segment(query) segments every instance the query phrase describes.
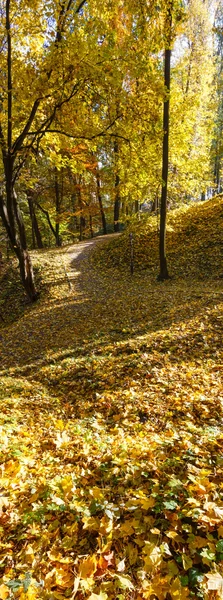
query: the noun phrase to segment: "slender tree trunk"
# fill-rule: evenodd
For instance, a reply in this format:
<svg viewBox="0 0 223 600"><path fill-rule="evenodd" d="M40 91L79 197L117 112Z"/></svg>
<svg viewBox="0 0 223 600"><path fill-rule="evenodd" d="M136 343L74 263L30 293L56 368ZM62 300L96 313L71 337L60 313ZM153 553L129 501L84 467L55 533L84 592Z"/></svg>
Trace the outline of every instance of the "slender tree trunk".
<svg viewBox="0 0 223 600"><path fill-rule="evenodd" d="M31 222L32 226L32 232L33 248L35 248L37 243L37 247L41 249L43 246L42 238L37 219L31 191L27 191L27 197L30 215Z"/></svg>
<svg viewBox="0 0 223 600"><path fill-rule="evenodd" d="M83 206L81 190L81 177L80 175L79 182L78 184L77 182L77 190L78 202L80 213L79 232L79 241L82 241L84 236L84 232L86 225L86 221L84 216L83 215Z"/></svg>
<svg viewBox="0 0 223 600"><path fill-rule="evenodd" d="M71 224L70 224L72 235L73 242L75 242L76 238L75 232L79 231L78 230L78 222L77 217L75 213L77 209L76 204L76 195L77 194L73 193L71 195L71 214L72 212L71 220Z"/></svg>
<svg viewBox="0 0 223 600"><path fill-rule="evenodd" d="M107 233L107 228L106 219L103 206L101 194L100 177L98 171L96 175L97 189L97 195L100 211L102 223L102 226L104 235L108 234Z"/></svg>
<svg viewBox="0 0 223 600"><path fill-rule="evenodd" d="M60 247L61 246L60 229L60 225L59 221L60 217L61 201L60 194L60 188L58 178L58 171L56 166L55 168L55 182L54 180L55 185L55 189L56 207L56 222L55 226L56 236L56 246Z"/></svg>
<svg viewBox="0 0 223 600"><path fill-rule="evenodd" d="M170 82L171 48L170 50L171 36L171 28L172 20L171 7L170 7L167 15L166 24L168 44L169 47L165 49L164 64L164 81L167 97L164 101L163 112L163 141L162 164L162 186L160 210L160 231L159 244L160 266L160 272L158 278L161 281L165 280L169 278L166 255L166 226L167 204L168 167L169 137L169 104Z"/></svg>
<svg viewBox="0 0 223 600"><path fill-rule="evenodd" d="M95 237L94 236L93 231L93 221L91 213L89 211L89 225L91 238Z"/></svg>
<svg viewBox="0 0 223 600"><path fill-rule="evenodd" d="M116 173L115 178L115 192L114 213L114 231L118 233L120 228L119 225L120 203L120 178L118 174L119 173ZM114 143L115 163L117 163L117 161L119 149L117 140L116 139Z"/></svg>
<svg viewBox="0 0 223 600"><path fill-rule="evenodd" d="M25 236L23 230L23 222L20 223L20 230L18 234L14 228L15 222L12 227L9 221L6 204L5 204L2 196L0 196L0 215L2 219L5 228L7 232L10 243L17 257L19 262L20 274L23 285L29 299L33 302L38 298L38 294L35 286L33 270L31 261L30 256L27 249ZM13 205L15 201L12 201L12 205Z"/></svg>
<svg viewBox="0 0 223 600"><path fill-rule="evenodd" d="M35 203L36 205L46 217L48 223L51 231L53 234L56 241L56 230L53 225L50 218L48 211L41 206L37 200L35 200Z"/></svg>

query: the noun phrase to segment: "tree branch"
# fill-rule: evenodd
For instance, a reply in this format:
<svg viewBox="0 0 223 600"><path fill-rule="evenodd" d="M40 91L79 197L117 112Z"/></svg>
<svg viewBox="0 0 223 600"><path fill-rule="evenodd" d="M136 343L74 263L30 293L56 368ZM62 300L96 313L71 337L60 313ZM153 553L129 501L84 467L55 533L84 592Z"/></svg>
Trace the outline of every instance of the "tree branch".
<svg viewBox="0 0 223 600"><path fill-rule="evenodd" d="M122 115L118 115L104 130L98 133L91 136L83 135L74 135L60 129L49 129L49 127L52 122L54 118L55 114L54 114L51 121L51 122L48 127L49 118L46 123L47 123L47 127L44 129L41 128L45 125L43 123L41 127L39 130L33 132L29 132L27 135L31 136L32 134L34 137L34 142L38 135L43 135L46 133L57 133L65 136L72 139L82 139L91 140L101 136L105 136L109 129L115 124L118 119L122 117ZM128 139L121 135L115 133L111 133L110 136L114 136L119 137L126 140L126 141L130 141ZM56 106L55 109L55 113L57 109L57 107ZM65 100L69 102L69 99ZM64 100L63 103L65 102Z"/></svg>
<svg viewBox="0 0 223 600"><path fill-rule="evenodd" d="M34 202L39 209L44 213L46 217L51 230L54 236L56 237L56 231L53 226L51 221L50 218L48 211L41 206L37 200L34 200Z"/></svg>
<svg viewBox="0 0 223 600"><path fill-rule="evenodd" d="M75 14L79 14L80 11L84 5L87 1L88 0L82 0L77 8L76 10L75 8ZM72 0L71 1L72 3Z"/></svg>
<svg viewBox="0 0 223 600"><path fill-rule="evenodd" d="M13 152L14 154L18 152L20 150L24 140L27 135L35 117L37 111L40 103L40 99L36 99L34 103L29 117L25 126L22 132L17 139L13 146Z"/></svg>

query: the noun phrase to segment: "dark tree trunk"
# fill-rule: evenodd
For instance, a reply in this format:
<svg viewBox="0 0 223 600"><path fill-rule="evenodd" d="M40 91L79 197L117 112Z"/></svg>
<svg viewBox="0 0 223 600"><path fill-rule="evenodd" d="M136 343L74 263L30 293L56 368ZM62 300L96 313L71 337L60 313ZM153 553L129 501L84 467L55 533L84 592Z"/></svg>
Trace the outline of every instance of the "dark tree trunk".
<svg viewBox="0 0 223 600"><path fill-rule="evenodd" d="M71 225L71 230L72 234L73 242L76 240L76 236L75 234L78 230L78 222L77 217L75 213L77 209L76 204L76 194L74 193L72 193L71 198L71 214L72 212L71 222L70 227Z"/></svg>
<svg viewBox="0 0 223 600"><path fill-rule="evenodd" d="M160 210L160 230L159 245L160 267L160 272L158 278L159 282L169 278L166 255L166 226L167 204L167 195L168 173L168 162L169 140L169 103L170 81L171 48L165 49L164 68L164 80L167 97L164 102L163 115L163 142L162 165L162 188ZM169 34L168 38L170 44L171 32L171 14L169 8L167 23Z"/></svg>
<svg viewBox="0 0 223 600"><path fill-rule="evenodd" d="M156 195L152 203L152 206L151 211L153 212L157 212L159 207L158 195Z"/></svg>
<svg viewBox="0 0 223 600"><path fill-rule="evenodd" d="M114 230L115 232L119 232L120 227L119 226L119 222L120 202L120 195L119 188L120 180L119 175L116 175L115 180L115 193L114 212Z"/></svg>
<svg viewBox="0 0 223 600"><path fill-rule="evenodd" d="M93 232L93 221L91 213L89 213L89 221L90 233L92 239L94 235Z"/></svg>
<svg viewBox="0 0 223 600"><path fill-rule="evenodd" d="M82 241L84 236L84 231L86 226L86 222L85 218L83 214L83 206L81 190L81 175L79 178L79 183L77 183L77 190L78 202L80 213L79 232L79 241Z"/></svg>
<svg viewBox="0 0 223 600"><path fill-rule="evenodd" d="M48 211L45 209L35 200L35 203L36 205L46 217L49 225L50 229L52 232L56 240L56 230L53 225L50 218Z"/></svg>
<svg viewBox="0 0 223 600"><path fill-rule="evenodd" d="M98 171L96 175L97 189L97 196L99 204L100 211L102 223L102 226L104 235L108 234L107 233L107 228L106 219L103 206L101 195L100 177Z"/></svg>
<svg viewBox="0 0 223 600"><path fill-rule="evenodd" d="M17 207L17 218L20 223L19 231L16 233L15 224L15 217L14 219L14 223L9 221L6 204L5 204L2 196L0 196L0 213L3 223L7 232L10 243L18 259L19 263L20 274L23 285L29 299L33 302L38 298L38 294L35 285L33 270L31 260L27 249L24 226L20 215ZM13 198L11 204L15 206L16 200L17 199ZM12 213L11 218L15 215Z"/></svg>
<svg viewBox="0 0 223 600"><path fill-rule="evenodd" d="M37 219L35 211L35 207L33 201L32 192L27 191L27 198L28 202L31 221L32 227L32 232L33 248L35 248L37 243L37 247L41 249L43 246L42 238Z"/></svg>
<svg viewBox="0 0 223 600"><path fill-rule="evenodd" d="M116 173L115 178L115 192L114 213L114 231L118 233L120 228L119 225L120 203L120 178L118 174L119 173ZM114 143L115 163L117 163L117 161L119 149L117 140L116 139Z"/></svg>
<svg viewBox="0 0 223 600"><path fill-rule="evenodd" d="M60 217L61 205L60 188L58 178L58 171L56 166L55 168L55 189L56 209L56 222L55 226L56 238L56 246L60 247L61 246L60 227Z"/></svg>

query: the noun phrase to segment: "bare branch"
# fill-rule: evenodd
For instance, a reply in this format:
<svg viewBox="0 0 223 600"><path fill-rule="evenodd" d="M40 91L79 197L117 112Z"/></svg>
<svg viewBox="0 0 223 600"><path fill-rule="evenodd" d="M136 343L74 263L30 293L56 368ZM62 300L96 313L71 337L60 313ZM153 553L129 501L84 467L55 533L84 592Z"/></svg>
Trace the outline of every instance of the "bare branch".
<svg viewBox="0 0 223 600"><path fill-rule="evenodd" d="M127 142L130 142L130 139L120 134L114 133L108 133L108 129L115 123L110 124L105 130L91 136L83 135L78 135L70 134L67 132L63 131L59 129L48 129L43 133L57 133L71 139L81 139L85 140L90 141L99 137L106 137L104 136L108 135L111 137L113 137L121 139Z"/></svg>
<svg viewBox="0 0 223 600"><path fill-rule="evenodd" d="M82 0L77 8L76 10L75 8L75 14L79 14L80 11L84 5L85 3L86 5L87 0Z"/></svg>
<svg viewBox="0 0 223 600"><path fill-rule="evenodd" d="M25 126L22 132L19 136L14 144L12 149L14 154L16 153L20 150L24 140L27 135L35 117L37 111L40 103L40 99L36 99L34 103L29 117Z"/></svg>

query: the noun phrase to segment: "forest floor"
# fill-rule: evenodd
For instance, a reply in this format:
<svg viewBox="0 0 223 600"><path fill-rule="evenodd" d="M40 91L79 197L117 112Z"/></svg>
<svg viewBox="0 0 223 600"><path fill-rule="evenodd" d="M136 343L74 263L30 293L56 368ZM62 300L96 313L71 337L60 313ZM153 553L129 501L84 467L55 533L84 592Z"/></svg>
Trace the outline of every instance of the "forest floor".
<svg viewBox="0 0 223 600"><path fill-rule="evenodd" d="M179 214L169 233L169 262L174 278L162 283L156 281L157 259L153 251L157 242L153 228L133 226L135 249L135 271L133 277L129 272L128 233L107 241L98 239L73 246L31 253L41 281L42 295L35 305L18 307L19 290L10 311L8 298L5 322L1 322L0 423L1 480L0 515L0 598L61 600L68 598L79 600L171 600L223 598L223 436L222 423L223 323L222 318L223 298L221 222L223 213L221 198Z"/></svg>

